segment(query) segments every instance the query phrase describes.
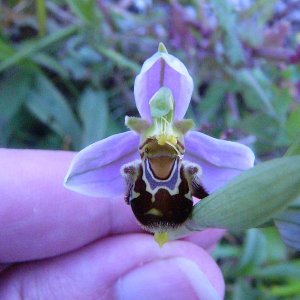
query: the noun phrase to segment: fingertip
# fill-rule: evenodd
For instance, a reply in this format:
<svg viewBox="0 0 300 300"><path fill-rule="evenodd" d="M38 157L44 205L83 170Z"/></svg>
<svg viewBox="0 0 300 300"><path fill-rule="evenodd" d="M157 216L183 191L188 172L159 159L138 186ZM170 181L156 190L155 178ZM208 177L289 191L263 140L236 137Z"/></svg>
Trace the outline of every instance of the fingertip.
<svg viewBox="0 0 300 300"><path fill-rule="evenodd" d="M152 236L147 234L131 234L123 237L105 239L107 240L104 242L110 244L109 249L115 248L122 249L118 255L123 258L119 260L119 267L126 268L126 272L122 273L121 278L125 279L128 273L128 282L134 284L136 278L143 278L141 274L145 273L144 285L140 282L140 286L148 286L148 280L156 280L153 285L163 285L161 288L166 290L175 287L176 290L178 286L177 282L181 278L185 278L183 290L187 290L196 286L200 285L200 290L193 292L193 295L198 295L205 294L206 289L211 298L194 298L196 299L223 299L225 287L223 276L219 267L210 255L202 248L190 242L179 240L166 243L162 248L154 241ZM116 291L121 299L140 299L132 297L122 298L122 289L125 283L118 282L119 277L114 277L116 281ZM197 266L197 269L189 264L176 262L177 257L190 261ZM199 277L201 282L203 282L203 276L208 283L207 288L196 280L191 279ZM141 268L155 262L159 263L156 267L149 266L149 269L139 270ZM155 291L149 291L149 295L153 295L152 299L162 299L153 296L159 294ZM163 261L168 261L175 258L175 261L170 261L170 268L165 267ZM219 297L215 298L214 294L213 289ZM161 280L155 279L155 276L161 277ZM172 282L171 278L172 274L175 274ZM163 299L173 299L171 296ZM190 273L192 277L187 277ZM191 272L184 270L189 270L190 267ZM173 298L176 299L184 299L182 298ZM123 244L122 248L119 244ZM134 273L136 269L138 273ZM172 293L176 293L175 289Z"/></svg>
<svg viewBox="0 0 300 300"><path fill-rule="evenodd" d="M0 291L0 298L6 299L3 295L9 295L13 291L18 292L21 287L28 298L38 295L41 299L52 297L60 299L86 299L86 294L94 298L111 299L197 299L207 300L212 299L222 299L224 294L224 282L221 271L209 254L199 247L191 243L183 241L176 241L168 243L161 248L155 243L152 236L145 234L130 234L106 238L71 253L50 259L28 263L17 266L1 278ZM48 289L50 283L52 290Z"/></svg>
<svg viewBox="0 0 300 300"><path fill-rule="evenodd" d="M184 257L176 257L162 260L156 260L131 271L117 281L115 287L116 299L120 299L124 300L131 299L174 299L201 299L210 300L221 299L221 296L213 286L206 275L194 261Z"/></svg>

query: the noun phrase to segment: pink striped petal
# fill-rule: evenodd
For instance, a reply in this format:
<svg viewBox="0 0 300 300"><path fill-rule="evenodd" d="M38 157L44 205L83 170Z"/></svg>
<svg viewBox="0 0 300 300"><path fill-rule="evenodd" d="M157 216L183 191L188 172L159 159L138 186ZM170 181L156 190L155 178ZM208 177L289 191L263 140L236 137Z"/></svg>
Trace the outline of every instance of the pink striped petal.
<svg viewBox="0 0 300 300"><path fill-rule="evenodd" d="M186 151L185 156L185 160L197 163L203 168L203 183L208 192L211 192L220 187L225 185L228 181L239 174L244 170L246 170L252 167L254 163L254 155L251 149L246 146L236 142L232 142L213 138L200 132L192 131L186 135L185 140Z"/></svg>
<svg viewBox="0 0 300 300"><path fill-rule="evenodd" d="M139 158L138 152L139 136L129 130L128 132L117 134L95 143L87 147L78 153L73 160L65 179L65 186L69 189L90 196L113 197L124 194L124 183L120 173L121 165Z"/></svg>

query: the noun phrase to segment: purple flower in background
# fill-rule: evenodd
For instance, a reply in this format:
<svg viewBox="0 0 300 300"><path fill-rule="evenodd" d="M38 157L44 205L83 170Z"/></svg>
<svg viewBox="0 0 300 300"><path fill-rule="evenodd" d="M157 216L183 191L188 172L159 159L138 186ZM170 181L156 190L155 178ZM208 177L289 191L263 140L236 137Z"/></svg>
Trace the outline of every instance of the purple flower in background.
<svg viewBox="0 0 300 300"><path fill-rule="evenodd" d="M77 154L72 163L65 180L65 186L70 189L90 196L113 197L124 194L124 180L120 174L120 169L126 183L125 200L132 208L140 224L146 229L153 232L167 232L170 226L175 227L183 223L191 212L192 206L192 196L202 198L225 184L242 171L252 167L254 162L253 152L247 147L241 144L213 138L202 133L190 130L193 126L192 120L183 119L191 99L193 87L193 81L183 63L167 52L164 46L160 44L158 52L146 61L135 81L134 90L136 105L142 118L125 117L125 123L132 131L117 134L88 146Z"/></svg>

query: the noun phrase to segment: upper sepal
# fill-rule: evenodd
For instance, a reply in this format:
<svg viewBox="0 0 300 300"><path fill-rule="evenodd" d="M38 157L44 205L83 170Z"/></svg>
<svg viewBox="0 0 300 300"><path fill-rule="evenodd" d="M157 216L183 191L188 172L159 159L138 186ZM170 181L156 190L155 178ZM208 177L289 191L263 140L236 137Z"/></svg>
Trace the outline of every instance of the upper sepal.
<svg viewBox="0 0 300 300"><path fill-rule="evenodd" d="M175 121L181 120L184 116L190 102L193 89L193 81L186 68L182 62L172 55L168 54L165 48L160 47L158 52L144 62L140 73L136 78L134 86L134 94L137 108L142 118L152 123L149 102L153 95L162 87L167 87L171 90L175 103L174 117ZM163 48L166 51L162 51Z"/></svg>

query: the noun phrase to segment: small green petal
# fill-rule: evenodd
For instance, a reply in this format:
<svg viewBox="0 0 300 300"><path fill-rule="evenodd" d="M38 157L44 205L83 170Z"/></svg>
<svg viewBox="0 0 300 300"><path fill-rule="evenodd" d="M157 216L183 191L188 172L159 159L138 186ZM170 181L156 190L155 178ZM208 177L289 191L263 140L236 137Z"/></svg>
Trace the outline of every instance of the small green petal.
<svg viewBox="0 0 300 300"><path fill-rule="evenodd" d="M133 117L125 116L125 125L130 129L140 134L141 134L147 130L150 126L148 122L147 121L137 117Z"/></svg>
<svg viewBox="0 0 300 300"><path fill-rule="evenodd" d="M195 124L193 120L191 119L182 119L184 120L179 121L174 124L177 129L184 135L195 126Z"/></svg>

